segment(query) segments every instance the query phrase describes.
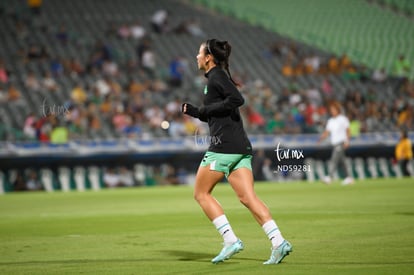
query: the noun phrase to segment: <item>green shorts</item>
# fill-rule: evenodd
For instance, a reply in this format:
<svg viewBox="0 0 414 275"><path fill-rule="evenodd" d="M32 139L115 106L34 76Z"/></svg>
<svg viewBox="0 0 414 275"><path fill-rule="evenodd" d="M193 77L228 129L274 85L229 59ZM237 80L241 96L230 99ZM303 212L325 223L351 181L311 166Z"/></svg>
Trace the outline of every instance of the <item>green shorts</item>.
<svg viewBox="0 0 414 275"><path fill-rule="evenodd" d="M232 154L218 153L207 151L204 156L202 162L201 160L200 166L210 166L210 170L216 171L223 172L227 178L231 172L239 168L243 167L252 170L251 162L252 158L252 155L246 154Z"/></svg>

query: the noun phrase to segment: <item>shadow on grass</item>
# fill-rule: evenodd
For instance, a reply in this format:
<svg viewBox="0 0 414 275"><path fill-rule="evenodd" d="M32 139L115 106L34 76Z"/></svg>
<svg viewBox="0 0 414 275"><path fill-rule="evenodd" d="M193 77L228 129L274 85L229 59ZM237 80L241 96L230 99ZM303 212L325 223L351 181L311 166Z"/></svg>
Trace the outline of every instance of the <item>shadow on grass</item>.
<svg viewBox="0 0 414 275"><path fill-rule="evenodd" d="M203 253L192 252L188 251L172 250L168 250L166 251L160 251L162 252L169 255L170 256L178 258L179 261L201 261L205 262L210 261L210 259L212 255L211 254Z"/></svg>
<svg viewBox="0 0 414 275"><path fill-rule="evenodd" d="M160 251L167 254L170 256L175 257L180 261L192 261L207 262L211 262L211 260L215 255L204 253L199 253L187 251L173 250L170 250L166 251ZM239 254L238 254L233 257L232 258L233 262L235 260L241 260L256 261L260 262L263 261L256 258L252 258L240 257Z"/></svg>

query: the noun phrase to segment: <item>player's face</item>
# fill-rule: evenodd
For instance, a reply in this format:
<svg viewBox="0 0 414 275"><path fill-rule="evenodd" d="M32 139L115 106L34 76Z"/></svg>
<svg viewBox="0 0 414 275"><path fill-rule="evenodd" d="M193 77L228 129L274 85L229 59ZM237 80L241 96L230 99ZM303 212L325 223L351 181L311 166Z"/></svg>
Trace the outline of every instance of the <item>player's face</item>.
<svg viewBox="0 0 414 275"><path fill-rule="evenodd" d="M338 109L336 107L332 106L330 106L330 112L332 116L337 116L339 113Z"/></svg>
<svg viewBox="0 0 414 275"><path fill-rule="evenodd" d="M207 68L207 64L210 58L210 56L208 53L206 56L205 51L205 46L206 45L202 44L199 49L199 50L198 54L196 58L197 58L197 64L199 69L205 71Z"/></svg>

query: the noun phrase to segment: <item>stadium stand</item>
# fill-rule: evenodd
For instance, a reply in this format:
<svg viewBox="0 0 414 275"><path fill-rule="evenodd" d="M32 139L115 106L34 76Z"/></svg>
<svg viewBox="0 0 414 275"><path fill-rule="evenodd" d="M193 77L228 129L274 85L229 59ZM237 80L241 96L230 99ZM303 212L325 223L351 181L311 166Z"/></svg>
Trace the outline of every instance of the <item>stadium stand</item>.
<svg viewBox="0 0 414 275"><path fill-rule="evenodd" d="M300 0L293 2L278 0L263 0L259 6L255 2L244 0L239 1L231 0L219 1L196 0L200 3L253 24L262 26L268 29L335 54L339 56L346 52L350 58L373 68L386 68L389 73L393 73L393 67L396 57L404 53L409 60L414 60L414 51L412 46L414 42L414 31L412 18L392 12L386 7L391 7L411 13L414 9L412 1L406 0L368 1L360 0L340 1L318 0L312 1ZM414 75L414 70L410 70L411 79ZM375 5L371 3L378 3L383 5Z"/></svg>
<svg viewBox="0 0 414 275"><path fill-rule="evenodd" d="M284 55L274 57L276 50L294 52L289 60L296 71L306 59L317 58L316 62L329 64L332 54L315 49L293 40L267 31L260 27L255 27L192 7L181 2L159 1L124 1L121 6L111 1L93 2L72 1L58 4L52 1L44 1L39 15L32 15L23 1L13 1L3 7L1 34L5 42L0 50L3 63L10 75L10 81L23 96L15 100L3 101L2 135L5 140L39 139L40 128L44 125L45 139L50 139L51 128L57 127L56 117L62 118L68 110L65 122L72 138L111 138L129 135L146 135L164 136L169 134L156 125L147 124L145 118L153 112L161 113L154 123L167 118L165 106L176 98L197 100L195 81L198 75L192 64L197 46L206 36L202 37L178 33L176 29L184 22L197 18L205 34L226 38L236 45L232 67L238 74L244 84L244 90L248 100L254 99L253 110L246 111L251 133L264 133L266 127L255 125L254 111L258 111L268 123L277 109L284 109L284 119L286 123L291 115L288 109L277 104L283 89L297 90L300 103L305 103L309 89L321 89L322 82L327 81L331 85L337 99L342 100L351 92L357 91L364 96L375 97L374 105L396 95L392 80L381 83L366 80L368 72L347 72L340 68L335 74L308 74L299 72L290 77L281 74L287 61ZM153 75L145 74L138 63L136 51L144 39L122 38L118 32L121 26L133 24L137 19L147 33L157 64ZM337 35L350 40L358 40L357 26L352 24L346 32L324 31L328 24L316 16L310 19L305 16L299 16L305 21L298 21L297 25L306 25L306 20L312 20L312 28L327 34ZM169 18L169 32L162 34L151 32L150 15L160 8L171 11ZM169 85L169 66L176 56L181 56L185 67L184 84L178 88ZM219 1L227 4L223 10L232 9L235 14L245 14L249 7L241 4L236 5L231 1ZM390 118L386 118L390 122L379 125L367 125L365 131L389 129L396 123ZM52 81L56 83L54 93L44 86L46 72L52 74ZM401 34L406 34L407 29L401 28L399 32L390 31L397 37L389 39L387 29L383 32L389 41L401 41ZM299 133L316 131L312 126L319 127L316 123L310 127L299 125L300 129L283 129ZM134 79L137 91L145 91L139 95L128 93L129 85ZM25 135L24 125L34 120L40 121L33 131L28 124ZM360 5L353 2L344 6L349 9L358 10ZM276 2L271 5L278 5L275 11L286 10L285 4ZM274 16L283 22L288 22L289 12L283 12L285 17ZM327 2L321 1L321 9L331 10ZM270 98L274 106L266 106L262 103ZM326 37L325 41L339 41L336 37ZM175 108L170 117L180 117ZM247 14L256 16L256 21L260 15L253 11ZM407 56L411 58L412 49L407 49ZM126 126L131 120L139 125ZM10 84L6 82L2 89L9 89ZM37 130L36 136L26 134ZM330 49L335 52L336 45L331 45ZM46 120L44 113L52 113ZM154 105L160 106L161 110L155 110ZM394 116L400 110L392 110ZM31 113L36 117L28 120ZM79 114L79 118L68 114ZM215 1L207 1L212 6ZM142 105L148 108L142 111ZM140 103L131 104L135 100ZM339 51L342 55L345 49ZM106 105L106 95L109 101ZM108 90L113 92L107 95Z"/></svg>
<svg viewBox="0 0 414 275"><path fill-rule="evenodd" d="M370 133L391 132L380 136L394 142L396 137L392 132L401 128L413 129L412 109L414 97L413 69L408 73L403 69L401 75L396 74L393 67L396 62L404 69L405 63L414 59L412 18L387 10L388 5L409 12L412 6L401 1L345 1L340 4L325 0L299 1L294 5L289 1L264 1L264 10L246 0L204 1L123 0L119 1L103 0L41 1L41 6L30 7L25 0L0 2L0 128L1 154L29 155L34 154L83 154L101 152L120 152L188 148L179 137L194 135L194 130L207 131L201 124L182 115L179 110L180 103L185 99L198 105L204 79L195 66L195 55L201 42L212 36L228 40L234 45L231 69L238 81L243 84L241 90L247 102L243 114L248 132L253 135L294 135L286 137L296 145L310 138L300 134L316 134L321 131L327 117L325 102L332 99L341 101L355 126L356 143L376 140ZM94 188L104 187L103 178L104 168L92 166L82 169L63 167L55 171L42 170L38 176L45 179L47 190ZM134 167L136 181L148 185L154 184L153 174L165 174ZM161 31L155 31L151 17L158 11L167 11L168 23ZM15 174L5 170L0 176L8 187ZM273 144L273 138L266 144L266 137L257 137L259 145ZM179 80L171 76L172 68L179 68ZM165 119L171 126L166 130L159 126ZM196 3L221 11L215 12ZM405 59L397 60L400 54L405 54ZM242 19L237 20L222 13Z"/></svg>

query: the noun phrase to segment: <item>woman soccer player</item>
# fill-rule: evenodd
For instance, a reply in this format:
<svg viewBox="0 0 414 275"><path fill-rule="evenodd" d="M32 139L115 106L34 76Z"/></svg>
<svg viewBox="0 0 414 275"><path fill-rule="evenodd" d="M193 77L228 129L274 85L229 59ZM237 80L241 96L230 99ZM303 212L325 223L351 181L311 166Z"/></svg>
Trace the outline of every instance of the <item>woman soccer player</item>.
<svg viewBox="0 0 414 275"><path fill-rule="evenodd" d="M231 76L229 69L229 58L231 51L231 45L226 41L211 39L201 44L197 57L198 68L204 71L208 81L204 91L203 104L200 108L184 102L181 109L184 113L208 123L212 142L201 163L197 172L194 193L194 197L213 224L224 239L224 246L220 253L212 259L212 263L219 263L229 258L244 249L243 242L237 237L225 215L223 209L217 200L211 194L215 186L225 175L241 203L247 207L266 233L272 244L271 257L263 264L279 264L292 250L291 244L285 240L275 222L272 218L268 208L256 195L254 189L254 183L251 165L252 155L252 149L251 144L244 130L238 107L244 104L244 100Z"/></svg>

